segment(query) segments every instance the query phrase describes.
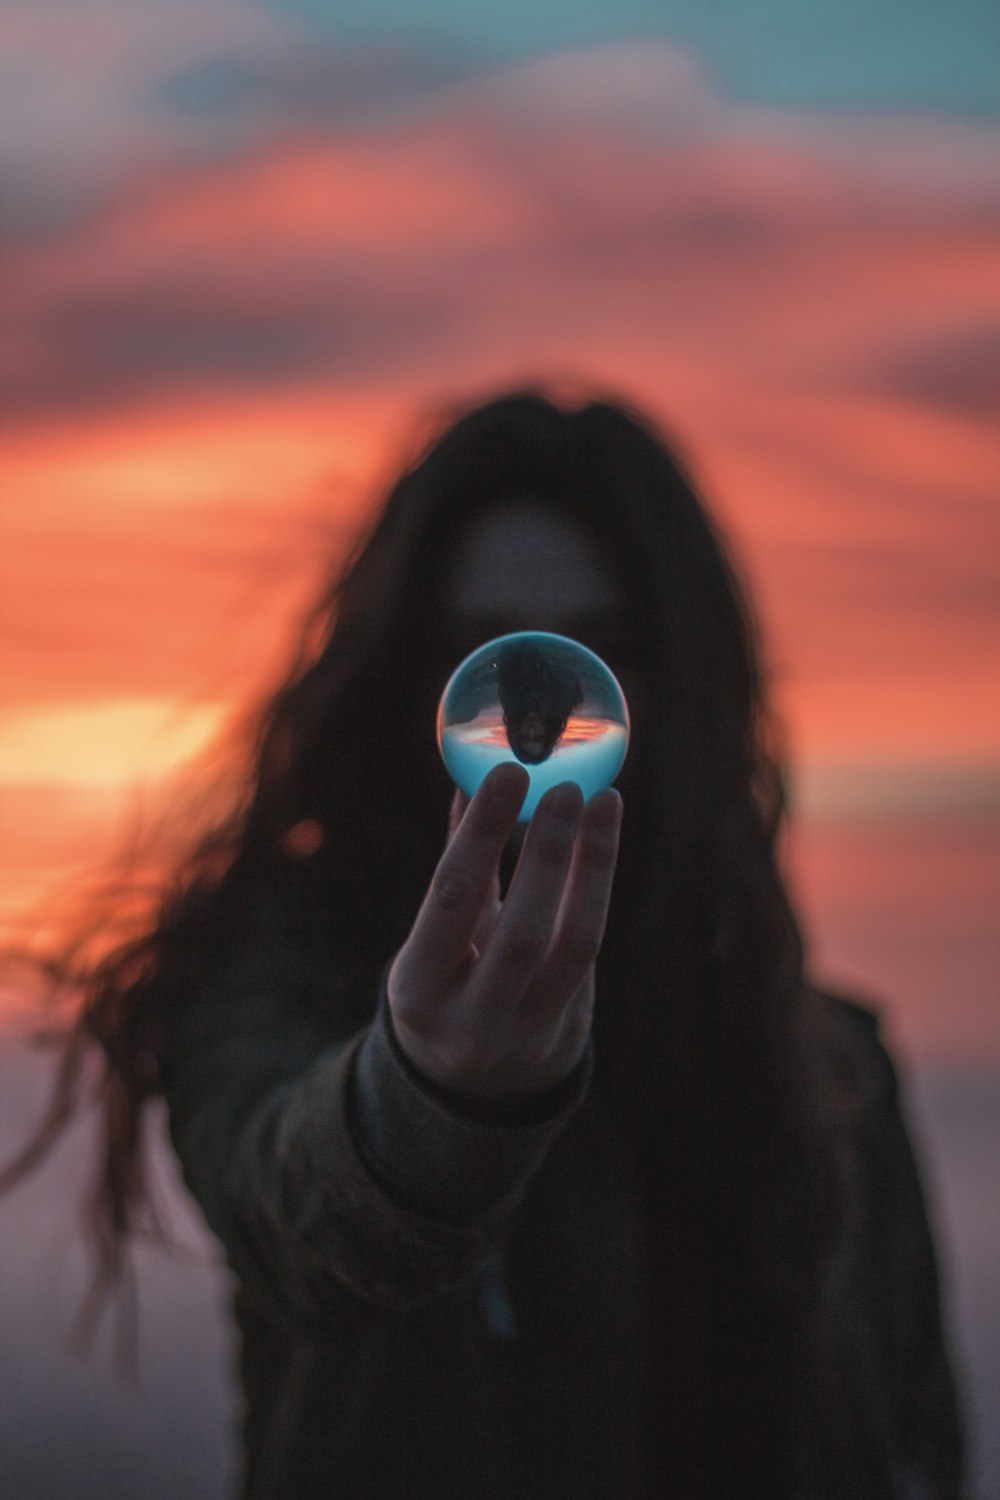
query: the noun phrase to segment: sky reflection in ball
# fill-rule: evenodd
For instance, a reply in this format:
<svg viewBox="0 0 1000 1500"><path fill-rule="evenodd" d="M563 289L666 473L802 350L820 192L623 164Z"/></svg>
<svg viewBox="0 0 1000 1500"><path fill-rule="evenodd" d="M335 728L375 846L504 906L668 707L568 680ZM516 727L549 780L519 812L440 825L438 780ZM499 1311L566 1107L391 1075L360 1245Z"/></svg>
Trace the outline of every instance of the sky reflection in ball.
<svg viewBox="0 0 1000 1500"><path fill-rule="evenodd" d="M470 798L493 766L515 760L529 772L530 782L520 819L527 822L545 791L564 781L576 782L587 800L614 781L624 761L629 739L629 718L626 700L614 675L597 655L568 637L543 632L519 632L491 640L469 655L457 668L446 685L438 708L437 735L442 758L452 779Z"/></svg>

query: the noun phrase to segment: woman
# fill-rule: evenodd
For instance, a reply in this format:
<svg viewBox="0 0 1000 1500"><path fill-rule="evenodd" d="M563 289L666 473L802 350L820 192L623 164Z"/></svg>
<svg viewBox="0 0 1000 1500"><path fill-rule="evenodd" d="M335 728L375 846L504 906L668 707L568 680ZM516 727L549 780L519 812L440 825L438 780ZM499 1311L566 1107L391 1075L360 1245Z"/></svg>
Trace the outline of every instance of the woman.
<svg viewBox="0 0 1000 1500"><path fill-rule="evenodd" d="M536 645L523 642L510 643L503 648L496 664L497 688L507 740L512 751L522 764L540 764L549 758L565 731L570 715L583 700L583 690L576 673L549 653L548 658Z"/></svg>
<svg viewBox="0 0 1000 1500"><path fill-rule="evenodd" d="M374 529L324 603L325 645L278 693L266 715L246 814L208 842L147 938L109 960L93 980L84 1024L108 1055L107 1243L124 1236L139 1200L135 1140L145 1098L162 1089L184 1175L233 1266L242 1343L247 1500L319 1496L571 1500L959 1496L959 1434L939 1323L933 1252L889 1064L867 1011L817 992L804 980L802 943L774 855L783 809L781 771L750 614L718 536L677 461L645 420L605 402L567 409L529 392L463 414L397 482ZM620 802L610 790L582 808L575 788L556 788L542 801L521 846L514 823L528 776L517 764L499 768L471 802L452 803L452 839L441 855L450 791L432 740L436 700L453 665L486 638L523 627L574 635L603 656L625 685L634 735L621 786L629 809L612 893Z"/></svg>

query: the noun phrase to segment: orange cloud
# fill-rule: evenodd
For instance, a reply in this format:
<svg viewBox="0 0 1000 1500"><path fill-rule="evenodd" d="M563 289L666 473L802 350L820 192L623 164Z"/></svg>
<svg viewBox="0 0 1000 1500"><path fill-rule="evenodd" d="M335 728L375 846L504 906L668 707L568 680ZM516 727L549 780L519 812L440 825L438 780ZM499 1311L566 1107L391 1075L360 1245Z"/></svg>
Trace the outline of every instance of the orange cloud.
<svg viewBox="0 0 1000 1500"><path fill-rule="evenodd" d="M513 114L514 81L456 91L420 120L290 138L213 164L150 171L86 221L12 249L5 281L10 327L4 346L6 436L0 471L5 507L3 668L22 761L6 768L22 796L32 756L50 780L70 784L81 774L68 726L87 724L91 773L107 747L106 779L121 773L119 715L140 701L167 721L178 703L197 715L240 700L278 670L291 624L399 457L412 417L509 381L550 375L623 391L676 430L756 587L794 746L810 767L932 767L956 778L1000 750L994 700L1000 444L988 416L995 389L990 351L1000 319L995 173L982 133L925 125L910 138L870 120L864 138L741 118L694 91L671 125L657 114L651 85L638 118L618 94L589 120L573 117L555 85L546 115L538 61L528 108ZM953 169L927 148L938 138Z"/></svg>

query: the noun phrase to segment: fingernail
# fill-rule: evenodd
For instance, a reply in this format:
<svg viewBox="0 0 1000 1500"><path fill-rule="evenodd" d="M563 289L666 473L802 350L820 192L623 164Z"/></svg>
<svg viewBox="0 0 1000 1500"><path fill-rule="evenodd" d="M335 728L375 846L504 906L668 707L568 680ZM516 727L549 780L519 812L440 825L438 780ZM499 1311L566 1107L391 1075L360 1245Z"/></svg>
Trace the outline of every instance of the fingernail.
<svg viewBox="0 0 1000 1500"><path fill-rule="evenodd" d="M505 763L493 772L488 789L490 799L495 803L505 807L520 806L527 789L528 780L527 773L519 766L512 763Z"/></svg>
<svg viewBox="0 0 1000 1500"><path fill-rule="evenodd" d="M556 789L548 806L550 815L556 819L568 821L579 814L582 803L582 794L579 787L574 783L566 783Z"/></svg>
<svg viewBox="0 0 1000 1500"><path fill-rule="evenodd" d="M592 816L597 826L606 829L612 829L621 818L623 806L620 794L612 788L606 788L592 800Z"/></svg>

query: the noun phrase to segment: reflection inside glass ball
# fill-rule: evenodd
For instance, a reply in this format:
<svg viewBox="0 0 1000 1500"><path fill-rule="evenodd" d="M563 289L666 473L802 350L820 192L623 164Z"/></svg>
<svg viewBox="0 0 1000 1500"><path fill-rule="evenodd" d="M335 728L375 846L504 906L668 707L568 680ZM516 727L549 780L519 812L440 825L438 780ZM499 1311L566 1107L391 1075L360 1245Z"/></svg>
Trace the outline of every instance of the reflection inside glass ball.
<svg viewBox="0 0 1000 1500"><path fill-rule="evenodd" d="M438 710L437 735L442 758L454 782L471 797L489 771L501 762L516 760L528 769L531 781L519 818L527 822L545 790L564 781L576 782L587 800L614 781L624 760L629 736L629 712L618 682L599 656L567 637L543 632L519 632L489 641L461 662L445 687Z"/></svg>

